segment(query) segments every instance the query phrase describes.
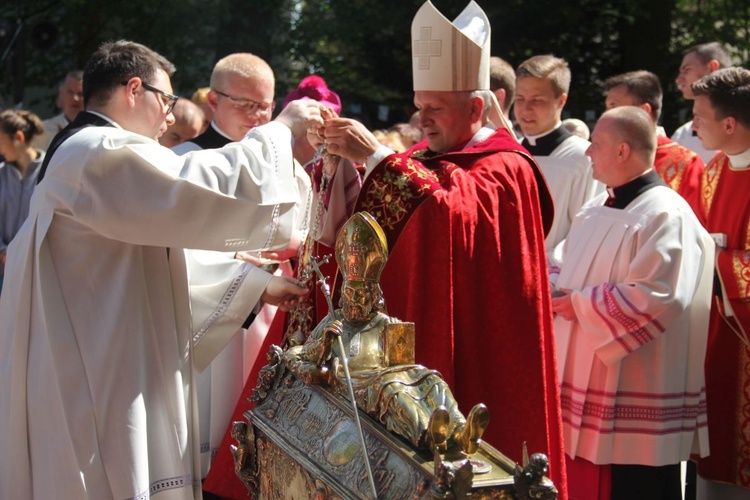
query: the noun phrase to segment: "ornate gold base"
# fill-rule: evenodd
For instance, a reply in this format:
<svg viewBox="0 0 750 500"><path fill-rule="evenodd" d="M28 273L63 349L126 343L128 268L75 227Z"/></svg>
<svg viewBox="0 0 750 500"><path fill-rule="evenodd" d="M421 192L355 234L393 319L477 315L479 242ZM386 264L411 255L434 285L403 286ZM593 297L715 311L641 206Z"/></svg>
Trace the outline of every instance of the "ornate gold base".
<svg viewBox="0 0 750 500"><path fill-rule="evenodd" d="M246 413L247 422L235 422L232 436L240 443L233 448L236 472L253 498L264 499L305 498L327 499L373 498L351 406L325 387L303 384L279 364L269 388L252 411ZM360 411L366 445L378 498L454 498L459 497L505 499L528 498L528 491L517 492L514 484L523 472L516 464L486 443L481 443L479 450L467 458L464 454L430 456L429 452L415 450L409 443L390 433L381 425Z"/></svg>

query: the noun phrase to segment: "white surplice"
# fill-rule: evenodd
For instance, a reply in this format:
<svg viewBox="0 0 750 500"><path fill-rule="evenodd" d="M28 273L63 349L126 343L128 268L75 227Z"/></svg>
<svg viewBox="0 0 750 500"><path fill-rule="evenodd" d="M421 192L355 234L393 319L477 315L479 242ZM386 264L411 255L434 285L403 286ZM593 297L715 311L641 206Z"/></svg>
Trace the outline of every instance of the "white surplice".
<svg viewBox="0 0 750 500"><path fill-rule="evenodd" d="M262 304L248 329L241 328L245 321L225 321L221 327L222 334L230 337L224 348L214 357L209 365L201 360L195 360L200 373L196 377L196 386L200 421L201 478L206 477L213 457L218 450L224 436L231 424L230 420L250 371L259 355L262 344L278 308L269 304ZM234 252L216 252L197 250L185 250L191 293L191 303L194 319L197 313L208 326L219 317L214 290L231 290L233 281L248 272L248 287L254 287L258 301L272 276L250 264L234 259ZM294 171L298 195L297 211L295 215L296 235L302 242L306 237L309 224L309 214L312 196L309 175L296 163ZM171 148L177 155L204 149L200 145L192 141L188 141ZM291 277L294 273L289 260L279 264L274 275ZM233 141L212 121L211 126L218 139L223 138L224 145ZM205 329L204 325L194 324L195 335L200 336ZM204 299L204 291L210 292Z"/></svg>
<svg viewBox="0 0 750 500"><path fill-rule="evenodd" d="M216 331L218 327L227 340L221 352L213 352L205 359L196 359L195 364L199 372L196 379L200 429L201 477L206 478L212 460L231 424L230 420L251 370L260 352L261 347L278 308L270 304L262 304L248 329L241 328L246 318L225 318L221 321L221 301L216 301L216 292L232 290L234 280L243 279L249 289L253 289L253 297L257 297L247 310L248 314L261 296L271 278L270 274L253 265L234 258L234 252L215 252L200 250L185 250L190 285L193 316L200 315L200 322L194 323L194 336L201 338L209 325ZM301 166L295 162L294 175L287 180L297 191L294 229L297 239L303 242L307 236L312 198L310 178ZM179 154L202 150L200 146L191 141L174 147L173 151ZM288 260L280 263L274 275L291 277L295 274ZM228 137L212 123L216 131L230 141Z"/></svg>
<svg viewBox="0 0 750 500"><path fill-rule="evenodd" d="M283 125L272 123L253 129L243 141L218 150L202 151L179 156L148 138L114 127L88 127L71 136L54 154L46 176L33 194L29 218L9 248L5 288L0 304L0 498L6 499L184 499L200 497L197 414L193 383L194 359L207 360L222 348L227 335L211 335L225 320L242 321L259 297L244 285L247 276L238 275L231 290L218 290L223 299L213 325L192 340L190 301L183 247L225 251L285 248L292 232L298 195L292 181L291 132Z"/></svg>
<svg viewBox="0 0 750 500"><path fill-rule="evenodd" d="M655 466L674 464L689 458L690 452L708 454L704 364L713 274L713 242L684 200L667 186L657 186L642 193L623 210L602 206L607 194L597 197L576 217L565 244L559 276L550 276L559 290L572 290L571 297L577 319L573 322L556 315L554 323L561 388L565 449L570 458L581 457L596 464L635 464Z"/></svg>

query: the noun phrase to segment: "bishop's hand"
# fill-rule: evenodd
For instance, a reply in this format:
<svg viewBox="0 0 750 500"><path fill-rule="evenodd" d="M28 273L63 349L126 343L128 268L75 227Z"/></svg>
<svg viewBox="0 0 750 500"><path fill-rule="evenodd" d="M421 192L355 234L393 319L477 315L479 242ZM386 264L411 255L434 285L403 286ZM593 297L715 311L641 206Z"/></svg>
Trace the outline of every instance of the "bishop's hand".
<svg viewBox="0 0 750 500"><path fill-rule="evenodd" d="M326 121L324 132L325 139L328 145L328 151L332 154L344 157L355 163L364 164L368 156L376 152L381 145L375 136L361 123L355 120L344 118L335 118L330 120Z"/></svg>

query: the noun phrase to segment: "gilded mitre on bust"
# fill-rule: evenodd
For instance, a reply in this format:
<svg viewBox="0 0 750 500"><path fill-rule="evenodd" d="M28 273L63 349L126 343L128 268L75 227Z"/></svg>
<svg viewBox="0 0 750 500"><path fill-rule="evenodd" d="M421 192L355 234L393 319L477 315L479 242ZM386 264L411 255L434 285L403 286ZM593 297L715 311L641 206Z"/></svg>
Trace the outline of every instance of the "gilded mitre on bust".
<svg viewBox="0 0 750 500"><path fill-rule="evenodd" d="M381 227L372 215L366 212L358 212L347 221L338 234L335 247L335 254L338 266L345 280L356 281L379 282L380 277L388 258L388 247L386 237Z"/></svg>

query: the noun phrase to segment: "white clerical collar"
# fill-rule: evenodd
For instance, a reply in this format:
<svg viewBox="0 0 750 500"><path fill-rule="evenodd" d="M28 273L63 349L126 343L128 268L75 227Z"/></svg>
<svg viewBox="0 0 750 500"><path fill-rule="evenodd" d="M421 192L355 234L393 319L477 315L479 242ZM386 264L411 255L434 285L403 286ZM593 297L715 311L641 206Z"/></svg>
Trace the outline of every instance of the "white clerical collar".
<svg viewBox="0 0 750 500"><path fill-rule="evenodd" d="M729 158L730 165L733 170L745 170L750 168L750 148L749 148L743 152L736 155L731 155L727 154L728 160Z"/></svg>
<svg viewBox="0 0 750 500"><path fill-rule="evenodd" d="M218 126L215 121L212 121L210 125L216 132L227 139L231 142L235 142L230 136L221 130Z"/></svg>
<svg viewBox="0 0 750 500"><path fill-rule="evenodd" d="M97 116L105 120L113 125L114 127L122 129L122 127L116 122L107 116L99 112L90 110L86 110L86 112Z"/></svg>
<svg viewBox="0 0 750 500"><path fill-rule="evenodd" d="M496 126L489 121L488 124L482 127L463 148L464 150L475 144L486 141L496 130Z"/></svg>
<svg viewBox="0 0 750 500"><path fill-rule="evenodd" d="M524 136L531 146L535 146L537 140L544 137L548 135L559 128L563 124L559 119L554 126L554 127L547 131L537 135L524 135Z"/></svg>

